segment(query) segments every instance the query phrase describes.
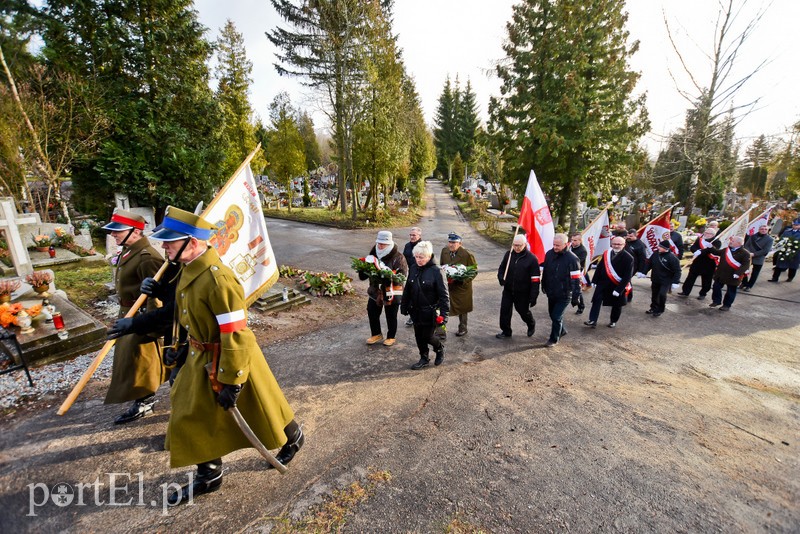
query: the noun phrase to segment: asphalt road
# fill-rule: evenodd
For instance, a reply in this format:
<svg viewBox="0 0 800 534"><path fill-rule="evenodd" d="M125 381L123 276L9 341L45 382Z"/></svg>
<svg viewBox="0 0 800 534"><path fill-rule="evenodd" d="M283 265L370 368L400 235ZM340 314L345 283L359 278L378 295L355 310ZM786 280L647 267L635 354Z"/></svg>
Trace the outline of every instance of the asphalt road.
<svg viewBox="0 0 800 534"><path fill-rule="evenodd" d="M568 335L555 348L544 348L549 326L544 297L533 311L539 328L531 339L521 334L525 325L515 316L512 340L495 340L500 293L495 273L504 250L476 234L460 216L441 185L429 184L427 212L419 225L438 251L450 231L458 231L480 264L469 336L448 339L445 365L416 372L407 369L417 358L411 330L402 327L395 347L367 346L365 282L355 282L363 301L323 328L264 347L267 358L306 431L308 442L284 477L267 470L252 449L226 456L225 484L220 492L199 498L195 504L162 513L161 485L186 479L186 469L170 471L162 443L168 417L165 387L155 415L121 429L109 423L118 408L101 405L102 382L94 384L64 418L55 415L55 407L2 423L0 445L0 523L6 531L142 531L266 532L285 520L298 520L354 482L366 485L371 471L390 474L390 480L378 483L360 504L351 506L344 532L444 532L453 525L493 532L577 531L668 532L796 532L800 530L800 471L797 449L800 438L800 360L797 349L800 330L800 282L768 284L766 271L752 293L739 295L731 312L720 312L693 298L670 297L666 313L657 320L647 316L649 280L635 280L635 297L615 330L604 328L609 312L604 308L598 329L583 327L584 317L567 312ZM278 262L309 269L350 272L350 257L365 255L374 241L375 231L345 231L268 219L270 235ZM85 506L44 503L45 489L64 481L74 487L97 480L105 483L99 493L106 503L99 506L90 489L85 490ZM133 504L109 507L109 473L132 473L126 496L134 495ZM399 245L406 241L408 228L392 228Z"/></svg>

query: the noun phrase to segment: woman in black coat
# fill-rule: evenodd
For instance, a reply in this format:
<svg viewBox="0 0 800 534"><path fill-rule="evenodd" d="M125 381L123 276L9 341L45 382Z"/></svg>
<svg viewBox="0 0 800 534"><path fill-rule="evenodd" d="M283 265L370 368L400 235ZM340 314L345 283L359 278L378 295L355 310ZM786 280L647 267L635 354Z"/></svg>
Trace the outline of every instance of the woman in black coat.
<svg viewBox="0 0 800 534"><path fill-rule="evenodd" d="M413 320L414 332L421 359L410 368L416 370L429 366L429 345L433 347L436 355L434 365L439 365L443 362L445 349L443 342L434 334L437 324L446 324L449 310L449 292L442 273L433 256L433 245L428 241L421 241L412 249L417 268L412 269L404 289L400 311L404 315L410 315Z"/></svg>

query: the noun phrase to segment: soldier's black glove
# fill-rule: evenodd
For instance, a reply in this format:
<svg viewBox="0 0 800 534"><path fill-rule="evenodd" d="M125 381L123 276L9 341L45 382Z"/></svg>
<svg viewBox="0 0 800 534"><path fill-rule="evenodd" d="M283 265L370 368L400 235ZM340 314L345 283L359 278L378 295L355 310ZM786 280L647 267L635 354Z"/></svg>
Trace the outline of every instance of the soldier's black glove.
<svg viewBox="0 0 800 534"><path fill-rule="evenodd" d="M574 307L578 305L579 303L579 295L573 295L571 301L571 306Z"/></svg>
<svg viewBox="0 0 800 534"><path fill-rule="evenodd" d="M529 307L533 307L536 305L538 297L536 296L535 296L531 298L529 302Z"/></svg>
<svg viewBox="0 0 800 534"><path fill-rule="evenodd" d="M140 292L150 297L154 297L158 298L161 293L162 289L161 283L157 281L151 277L146 277L142 282L140 286Z"/></svg>
<svg viewBox="0 0 800 534"><path fill-rule="evenodd" d="M133 333L133 318L119 318L112 327L107 330L107 339L109 340L116 339L123 336L128 334Z"/></svg>
<svg viewBox="0 0 800 534"><path fill-rule="evenodd" d="M224 409L227 410L236 405L237 400L242 388L242 385L235 385L223 384L223 388L218 395L217 400L218 404Z"/></svg>
<svg viewBox="0 0 800 534"><path fill-rule="evenodd" d="M162 360L166 368L172 368L181 365L185 362L186 356L188 352L188 345L182 345L176 349L172 347L167 347L162 354Z"/></svg>

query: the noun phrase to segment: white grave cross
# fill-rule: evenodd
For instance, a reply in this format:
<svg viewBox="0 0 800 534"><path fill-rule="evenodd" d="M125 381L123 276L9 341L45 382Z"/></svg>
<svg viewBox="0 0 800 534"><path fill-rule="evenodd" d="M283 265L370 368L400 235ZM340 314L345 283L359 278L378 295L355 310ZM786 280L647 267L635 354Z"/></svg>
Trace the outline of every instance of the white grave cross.
<svg viewBox="0 0 800 534"><path fill-rule="evenodd" d="M35 224L38 220L32 216L18 216L13 199L9 197L0 198L0 229L4 230L13 263L18 276L22 277L33 272L32 264L25 245L19 231L19 225L28 224Z"/></svg>

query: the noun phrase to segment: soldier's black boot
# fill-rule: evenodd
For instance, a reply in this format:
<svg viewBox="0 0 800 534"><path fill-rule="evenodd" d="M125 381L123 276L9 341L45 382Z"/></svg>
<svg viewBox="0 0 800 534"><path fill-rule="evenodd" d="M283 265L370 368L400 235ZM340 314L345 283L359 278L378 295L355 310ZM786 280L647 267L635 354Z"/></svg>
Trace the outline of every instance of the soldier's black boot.
<svg viewBox="0 0 800 534"><path fill-rule="evenodd" d="M287 441L280 450L276 456L276 459L284 466L291 462L295 455L304 444L304 435L300 426L293 420L285 427L284 431L287 437ZM266 469L274 469L273 465L269 465Z"/></svg>
<svg viewBox="0 0 800 534"><path fill-rule="evenodd" d="M149 413L153 413L153 406L155 403L155 395L152 394L134 401L130 408L125 412L117 417L114 421L115 424L124 424L143 417Z"/></svg>
<svg viewBox="0 0 800 534"><path fill-rule="evenodd" d="M220 458L207 462L197 464L197 471L196 476L192 483L184 485L177 491L173 492L168 496L167 501L170 506L191 502L195 498L200 495L213 492L218 490L222 483L222 460Z"/></svg>

